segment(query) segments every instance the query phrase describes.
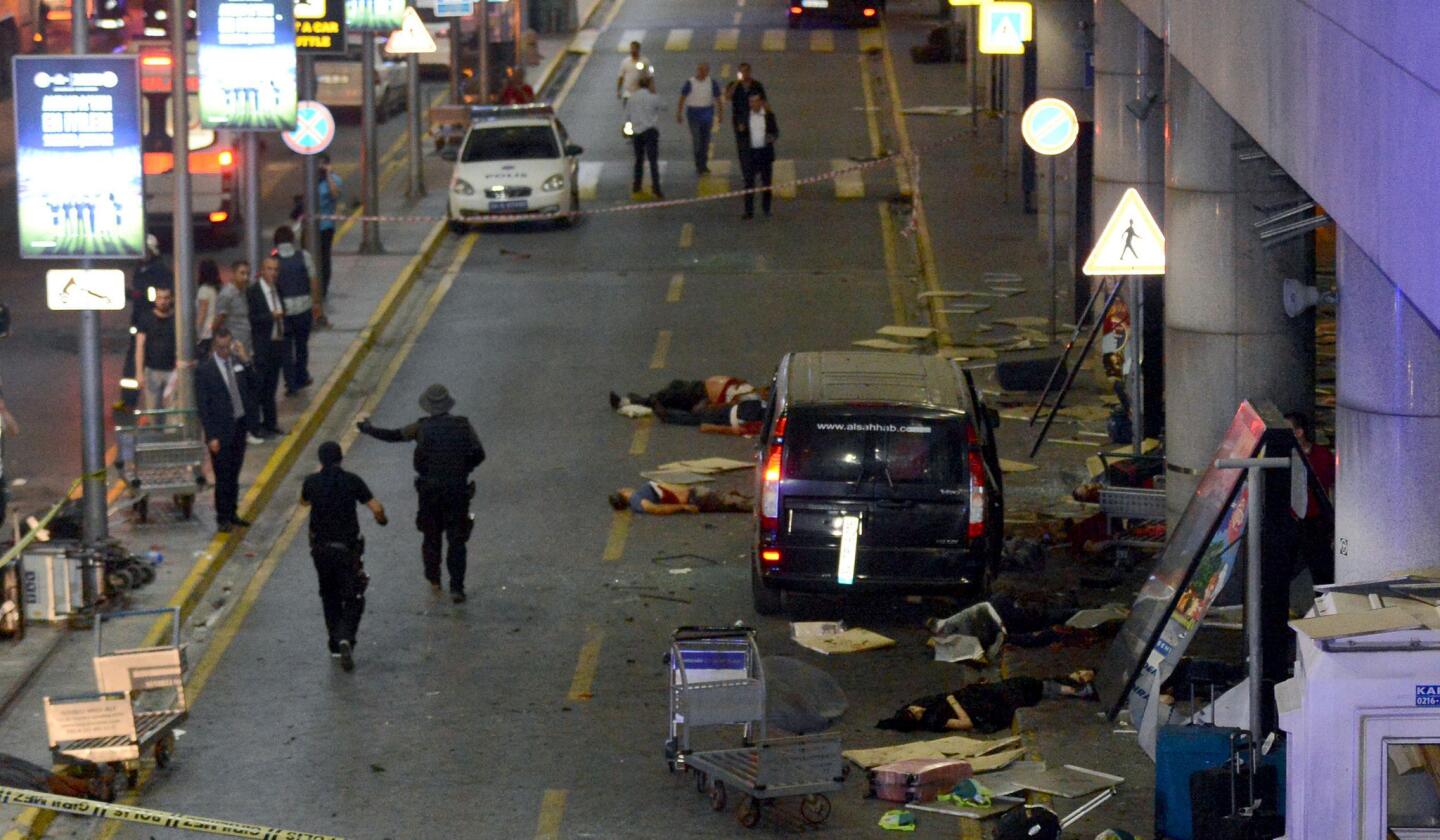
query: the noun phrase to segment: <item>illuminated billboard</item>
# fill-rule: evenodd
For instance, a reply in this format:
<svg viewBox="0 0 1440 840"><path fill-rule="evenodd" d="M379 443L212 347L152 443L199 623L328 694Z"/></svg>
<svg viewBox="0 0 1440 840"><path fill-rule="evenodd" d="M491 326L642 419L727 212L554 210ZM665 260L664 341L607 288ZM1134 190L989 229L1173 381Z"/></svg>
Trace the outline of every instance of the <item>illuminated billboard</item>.
<svg viewBox="0 0 1440 840"><path fill-rule="evenodd" d="M295 30L290 0L197 0L197 26L200 123L203 127L248 130L287 130L295 127L297 102Z"/></svg>
<svg viewBox="0 0 1440 840"><path fill-rule="evenodd" d="M301 53L322 54L344 54L346 47L345 0L295 0L294 10L297 51Z"/></svg>
<svg viewBox="0 0 1440 840"><path fill-rule="evenodd" d="M406 6L406 0L346 0L344 13L347 27L352 31L361 32L388 33L400 28L403 22Z"/></svg>
<svg viewBox="0 0 1440 840"><path fill-rule="evenodd" d="M136 258L143 254L144 222L138 59L132 56L26 56L13 59L19 245L21 258Z"/></svg>

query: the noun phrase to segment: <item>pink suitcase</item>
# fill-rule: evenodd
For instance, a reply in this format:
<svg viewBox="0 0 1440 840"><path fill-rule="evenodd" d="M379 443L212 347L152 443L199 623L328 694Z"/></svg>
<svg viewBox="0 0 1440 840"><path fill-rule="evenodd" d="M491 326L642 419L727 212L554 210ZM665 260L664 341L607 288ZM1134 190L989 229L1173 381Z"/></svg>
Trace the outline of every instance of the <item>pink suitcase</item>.
<svg viewBox="0 0 1440 840"><path fill-rule="evenodd" d="M948 759L907 759L871 768L868 775L871 795L883 800L901 803L934 801L937 796L950 790L961 781L973 775L968 762Z"/></svg>

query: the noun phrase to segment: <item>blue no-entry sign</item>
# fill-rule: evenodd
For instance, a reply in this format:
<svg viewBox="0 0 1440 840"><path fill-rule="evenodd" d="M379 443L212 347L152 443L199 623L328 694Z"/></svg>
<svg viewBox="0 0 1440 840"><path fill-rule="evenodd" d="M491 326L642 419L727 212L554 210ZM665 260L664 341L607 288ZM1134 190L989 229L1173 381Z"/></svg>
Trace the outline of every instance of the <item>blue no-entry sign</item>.
<svg viewBox="0 0 1440 840"><path fill-rule="evenodd" d="M336 128L335 121L329 109L321 102L305 100L298 103L297 110L297 124L293 130L283 132L281 136L287 147L298 154L309 155L317 154L327 149L334 137Z"/></svg>
<svg viewBox="0 0 1440 840"><path fill-rule="evenodd" d="M1078 136L1078 118L1069 104L1062 100L1053 98L1036 100L1025 112L1021 121L1022 136L1031 149L1039 154L1050 155L1062 154L1071 148Z"/></svg>

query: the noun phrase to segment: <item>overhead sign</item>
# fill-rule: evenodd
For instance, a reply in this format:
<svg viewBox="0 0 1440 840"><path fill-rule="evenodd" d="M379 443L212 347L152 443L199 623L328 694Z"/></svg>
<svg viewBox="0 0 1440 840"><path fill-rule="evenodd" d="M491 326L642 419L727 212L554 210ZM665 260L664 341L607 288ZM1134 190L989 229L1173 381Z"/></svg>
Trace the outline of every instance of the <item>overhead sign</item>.
<svg viewBox="0 0 1440 840"><path fill-rule="evenodd" d="M55 269L46 272L47 299L48 309L59 311L92 310L122 310L126 304L124 271L117 269Z"/></svg>
<svg viewBox="0 0 1440 840"><path fill-rule="evenodd" d="M330 110L323 104L316 101L305 100L298 103L296 128L282 133L281 137L286 146L298 154L311 155L324 151L332 143L336 129L336 123Z"/></svg>
<svg viewBox="0 0 1440 840"><path fill-rule="evenodd" d="M953 7L976 6L982 5L988 0L948 0L949 5Z"/></svg>
<svg viewBox="0 0 1440 840"><path fill-rule="evenodd" d="M436 43L416 10L406 6L401 26L389 35L385 43L386 52L397 55L432 53L436 51Z"/></svg>
<svg viewBox="0 0 1440 840"><path fill-rule="evenodd" d="M292 17L293 4L284 0L197 0L197 36L200 122L203 127L248 130L286 130L295 127L297 105L295 28Z"/></svg>
<svg viewBox="0 0 1440 840"><path fill-rule="evenodd" d="M1082 269L1083 273L1090 276L1157 275L1165 274L1165 253L1164 236L1154 218L1135 189L1130 187L1124 194L1119 204L1104 228Z"/></svg>
<svg viewBox="0 0 1440 840"><path fill-rule="evenodd" d="M305 54L344 53L346 49L345 0L297 0L294 5L296 51Z"/></svg>
<svg viewBox="0 0 1440 840"><path fill-rule="evenodd" d="M134 258L143 254L145 232L144 221L140 105L137 57L133 56L26 56L13 59L19 254L23 258Z"/></svg>
<svg viewBox="0 0 1440 840"><path fill-rule="evenodd" d="M401 28L407 6L405 0L345 0L345 15L348 28L353 31L363 32L388 33Z"/></svg>
<svg viewBox="0 0 1440 840"><path fill-rule="evenodd" d="M982 3L978 8L978 48L982 54L1024 54L1024 41L1033 39L1033 7L1027 2L996 2Z"/></svg>
<svg viewBox="0 0 1440 840"><path fill-rule="evenodd" d="M1055 98L1046 98L1038 100L1026 109L1021 121L1022 136L1029 147L1038 154L1049 155L1059 155L1070 149L1078 137L1079 121L1072 107L1063 100Z"/></svg>
<svg viewBox="0 0 1440 840"><path fill-rule="evenodd" d="M436 17L465 17L474 13L474 4L473 0L433 0L433 12Z"/></svg>

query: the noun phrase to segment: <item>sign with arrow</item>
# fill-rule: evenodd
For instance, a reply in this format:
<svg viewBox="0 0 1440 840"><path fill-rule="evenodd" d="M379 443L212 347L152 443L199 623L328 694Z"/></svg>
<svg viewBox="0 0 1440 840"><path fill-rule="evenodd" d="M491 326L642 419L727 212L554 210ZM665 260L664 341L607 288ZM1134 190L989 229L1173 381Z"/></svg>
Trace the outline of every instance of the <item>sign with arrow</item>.
<svg viewBox="0 0 1440 840"><path fill-rule="evenodd" d="M286 146L298 154L311 155L323 152L334 139L336 128L336 123L328 107L319 102L307 100L297 104L297 125L293 130L282 132L281 137Z"/></svg>
<svg viewBox="0 0 1440 840"><path fill-rule="evenodd" d="M1126 192L1098 238L1082 269L1083 273L1090 276L1160 275L1165 273L1165 237L1137 190L1130 188Z"/></svg>
<svg viewBox="0 0 1440 840"><path fill-rule="evenodd" d="M1004 2L997 0L978 6L978 49L983 54L1024 54L1024 42L1033 39L1033 8L1029 2Z"/></svg>
<svg viewBox="0 0 1440 840"><path fill-rule="evenodd" d="M390 34L385 43L386 52L398 55L429 53L436 53L437 45L415 8L407 6L399 29Z"/></svg>
<svg viewBox="0 0 1440 840"><path fill-rule="evenodd" d="M117 269L54 269L46 272L47 299L48 309L55 311L99 310L123 310L126 304L124 271Z"/></svg>

